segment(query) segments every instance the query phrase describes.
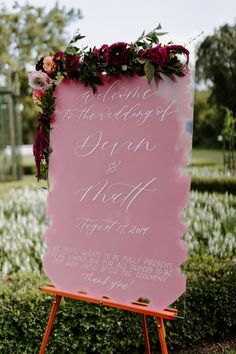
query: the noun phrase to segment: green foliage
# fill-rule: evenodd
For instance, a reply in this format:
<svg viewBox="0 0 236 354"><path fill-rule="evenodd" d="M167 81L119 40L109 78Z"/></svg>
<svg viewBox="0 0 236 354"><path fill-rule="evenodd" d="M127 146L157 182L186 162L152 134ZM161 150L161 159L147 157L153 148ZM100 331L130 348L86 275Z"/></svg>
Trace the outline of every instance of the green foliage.
<svg viewBox="0 0 236 354"><path fill-rule="evenodd" d="M151 82L154 77L155 72L155 68L153 64L149 61L146 61L145 65L144 63L144 68L145 74L147 78L149 83L151 83Z"/></svg>
<svg viewBox="0 0 236 354"><path fill-rule="evenodd" d="M192 190L196 190L200 192L206 191L210 193L212 192L225 193L227 192L236 195L236 178L234 177L203 177L193 176L191 179L191 188Z"/></svg>
<svg viewBox="0 0 236 354"><path fill-rule="evenodd" d="M234 261L220 260L210 256L194 256L188 260L184 268L187 276L187 292L178 300L176 304L184 316L184 320L178 320L168 324L169 329L167 335L170 339L170 343L171 347L176 346L192 346L199 341L203 339L218 338L226 336L231 328L236 326L236 299L234 295L236 290L236 266Z"/></svg>
<svg viewBox="0 0 236 354"><path fill-rule="evenodd" d="M185 271L188 279L186 295L182 296L175 304L179 310L179 315L185 318L166 322L168 344L170 348L187 347L213 336L219 339L230 331L236 324L236 299L233 295L236 290L236 266L228 260L220 261L212 257L197 258L193 257L185 266ZM106 354L118 353L137 354L144 353L144 342L140 315L119 310L67 299L63 302L55 320L54 328L51 335L47 353L57 353L64 354L68 353L85 354L89 353ZM32 274L19 274L0 282L0 350L2 354L17 353L34 353L38 352L52 302L52 296L42 293L37 289L47 280ZM154 320L149 317L150 335L153 353L157 353L157 332Z"/></svg>
<svg viewBox="0 0 236 354"><path fill-rule="evenodd" d="M224 124L222 131L223 140L224 152L224 163L227 168L232 174L236 174L236 161L235 148L235 144L236 138L235 140L236 133L235 129L236 125L236 118L232 116L232 115L228 109L226 109Z"/></svg>
<svg viewBox="0 0 236 354"><path fill-rule="evenodd" d="M193 147L203 147L207 148L214 147L221 147L221 145L218 141L218 137L221 133L223 125L224 119L224 111L220 109L215 105L209 102L211 91L207 90L208 91L195 91L194 104L194 116L193 125L194 123L193 132Z"/></svg>
<svg viewBox="0 0 236 354"><path fill-rule="evenodd" d="M231 26L227 24L217 29L214 34L206 37L199 47L197 52L196 71L196 78L198 82L204 81L211 84L211 101L220 106L226 106L236 117L236 103L235 99L236 93L236 24Z"/></svg>
<svg viewBox="0 0 236 354"><path fill-rule="evenodd" d="M31 164L24 164L23 167L23 174L26 175L36 175L36 173L35 166Z"/></svg>
<svg viewBox="0 0 236 354"><path fill-rule="evenodd" d="M0 62L11 65L11 67L20 70L24 70L28 64L34 64L39 57L43 55L48 55L49 50L54 52L64 47L67 40L67 35L64 28L73 20L81 17L81 13L72 9L66 11L65 7L60 7L57 2L50 10L40 6L36 7L29 4L20 5L20 4L16 2L12 9L8 10L4 5L0 3L1 10L0 15L0 35L1 45Z"/></svg>

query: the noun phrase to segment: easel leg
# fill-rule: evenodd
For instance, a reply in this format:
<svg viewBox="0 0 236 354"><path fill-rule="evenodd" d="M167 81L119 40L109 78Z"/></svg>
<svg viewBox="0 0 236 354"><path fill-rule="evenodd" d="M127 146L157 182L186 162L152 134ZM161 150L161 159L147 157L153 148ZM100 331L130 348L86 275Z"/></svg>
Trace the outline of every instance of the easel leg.
<svg viewBox="0 0 236 354"><path fill-rule="evenodd" d="M146 320L146 316L144 315L142 315L143 329L144 336L145 342L146 354L151 354L150 347L149 339L148 334L147 324Z"/></svg>
<svg viewBox="0 0 236 354"><path fill-rule="evenodd" d="M161 353L164 354L168 354L167 346L166 341L166 336L164 324L163 318L156 317L156 320L158 332L159 338L161 349Z"/></svg>
<svg viewBox="0 0 236 354"><path fill-rule="evenodd" d="M54 299L54 301L52 307L47 325L41 347L39 353L40 354L44 354L45 352L46 347L48 343L48 341L53 324L55 316L60 305L61 299L62 297L58 295L56 295Z"/></svg>

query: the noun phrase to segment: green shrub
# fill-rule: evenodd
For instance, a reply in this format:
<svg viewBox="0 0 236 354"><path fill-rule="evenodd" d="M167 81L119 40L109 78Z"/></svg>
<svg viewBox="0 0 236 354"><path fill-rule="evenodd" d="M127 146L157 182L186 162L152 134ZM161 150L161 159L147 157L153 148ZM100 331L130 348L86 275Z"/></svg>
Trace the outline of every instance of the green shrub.
<svg viewBox="0 0 236 354"><path fill-rule="evenodd" d="M208 338L214 336L219 339L221 335L226 335L236 324L236 268L232 261L220 261L212 257L195 257L186 262L185 269L188 278L187 287L187 293L174 304L178 307L180 316L185 318L166 322L168 343L169 348L188 347ZM51 334L47 353L70 353L83 354L94 353L109 354L116 353L139 354L144 353L144 343L140 315L92 304L67 299L63 301L55 320L54 328ZM1 354L18 353L34 353L38 352L48 317L52 301L52 296L39 292L38 287L47 280L32 274L22 274L18 273L9 279L0 282L0 350ZM149 332L153 353L157 353L157 332L153 318L149 318Z"/></svg>
<svg viewBox="0 0 236 354"><path fill-rule="evenodd" d="M23 174L26 175L34 175L36 174L36 170L35 166L31 164L29 164L25 165L27 164L23 165Z"/></svg>
<svg viewBox="0 0 236 354"><path fill-rule="evenodd" d="M176 307L180 309L180 316L184 314L184 319L175 321L168 325L168 334L171 347L186 346L191 346L204 339L206 340L214 337L218 339L227 335L236 325L236 265L235 260L220 260L211 256L193 256L186 264L184 268L187 279L187 291L176 303Z"/></svg>
<svg viewBox="0 0 236 354"><path fill-rule="evenodd" d="M200 192L205 192L203 191L212 192L224 193L228 192L228 193L236 195L236 178L234 177L200 177L195 176L191 177L191 188L192 190L196 190Z"/></svg>

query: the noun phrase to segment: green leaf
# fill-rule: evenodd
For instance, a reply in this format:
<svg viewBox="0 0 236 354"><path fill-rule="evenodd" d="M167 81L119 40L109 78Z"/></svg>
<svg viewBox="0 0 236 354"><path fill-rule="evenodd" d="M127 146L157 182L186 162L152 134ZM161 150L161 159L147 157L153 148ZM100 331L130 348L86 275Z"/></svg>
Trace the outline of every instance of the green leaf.
<svg viewBox="0 0 236 354"><path fill-rule="evenodd" d="M151 83L152 80L154 76L155 70L154 65L149 61L147 61L144 66L144 68L145 74L147 78L149 83Z"/></svg>
<svg viewBox="0 0 236 354"><path fill-rule="evenodd" d="M78 54L77 53L77 49L76 48L72 46L68 46L66 49L65 54L72 55Z"/></svg>
<svg viewBox="0 0 236 354"><path fill-rule="evenodd" d="M77 35L75 35L70 42L70 44L75 43L75 42L84 38L86 37L84 36L83 36L79 34Z"/></svg>
<svg viewBox="0 0 236 354"><path fill-rule="evenodd" d="M168 32L157 32L156 35L158 36L162 36L168 34Z"/></svg>

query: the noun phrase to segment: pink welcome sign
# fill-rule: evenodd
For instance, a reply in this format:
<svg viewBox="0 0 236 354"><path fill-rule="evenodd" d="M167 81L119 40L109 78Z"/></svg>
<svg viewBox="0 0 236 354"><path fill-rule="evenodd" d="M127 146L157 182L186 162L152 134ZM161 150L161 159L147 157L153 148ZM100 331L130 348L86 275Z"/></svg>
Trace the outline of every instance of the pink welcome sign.
<svg viewBox="0 0 236 354"><path fill-rule="evenodd" d="M56 112L51 137L52 153L50 157L49 172L53 187L49 194L48 203L48 213L51 223L46 233L46 239L48 250L44 258L44 266L46 274L59 289L70 292L86 291L89 295L97 297L105 296L123 303L129 303L143 297L149 299L149 307L161 310L168 306L185 291L185 278L180 271L180 266L186 258L186 249L181 239L186 229L181 219L181 211L187 205L190 180L181 170L187 163L187 156L191 146L191 134L186 131L186 123L192 119L189 92L189 77L185 76L174 82L164 77L157 86L154 82L150 85L144 77L104 79L104 85L99 87L95 95L91 89L76 81L63 80L56 90Z"/></svg>

